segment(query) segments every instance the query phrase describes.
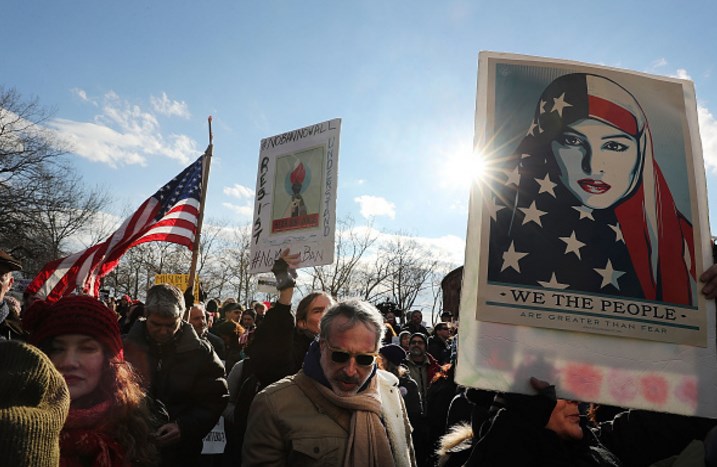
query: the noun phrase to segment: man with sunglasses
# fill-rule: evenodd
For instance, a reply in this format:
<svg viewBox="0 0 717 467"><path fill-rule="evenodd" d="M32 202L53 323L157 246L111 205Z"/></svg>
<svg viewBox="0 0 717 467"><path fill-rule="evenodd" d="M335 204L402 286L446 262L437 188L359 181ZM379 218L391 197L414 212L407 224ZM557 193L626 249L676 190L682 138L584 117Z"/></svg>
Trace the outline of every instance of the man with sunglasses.
<svg viewBox="0 0 717 467"><path fill-rule="evenodd" d="M251 407L243 448L243 466L260 465L341 465L364 466L415 466L416 462L410 438L410 426L396 376L376 368L376 358L383 331L383 319L377 309L366 302L351 300L332 306L321 319L319 340L313 343L305 357L302 370L269 386L257 395Z"/></svg>

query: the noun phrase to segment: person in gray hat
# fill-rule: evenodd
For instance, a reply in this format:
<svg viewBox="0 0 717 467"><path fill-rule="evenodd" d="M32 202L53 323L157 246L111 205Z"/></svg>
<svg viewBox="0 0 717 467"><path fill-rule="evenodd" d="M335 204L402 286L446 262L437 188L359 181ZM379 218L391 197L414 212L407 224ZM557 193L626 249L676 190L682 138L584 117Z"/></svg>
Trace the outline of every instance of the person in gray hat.
<svg viewBox="0 0 717 467"><path fill-rule="evenodd" d="M11 311L6 299L6 295L12 287L14 283L13 271L18 271L22 269L21 263L5 252L0 249L0 340L6 340L19 336L15 330L14 332L14 327L8 327L7 319Z"/></svg>

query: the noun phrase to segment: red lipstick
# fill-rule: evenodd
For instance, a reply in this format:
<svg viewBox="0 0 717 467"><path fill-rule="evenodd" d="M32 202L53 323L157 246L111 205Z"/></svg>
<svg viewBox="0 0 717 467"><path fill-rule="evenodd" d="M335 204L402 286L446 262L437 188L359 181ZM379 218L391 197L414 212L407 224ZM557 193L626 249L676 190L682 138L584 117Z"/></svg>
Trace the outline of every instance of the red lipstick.
<svg viewBox="0 0 717 467"><path fill-rule="evenodd" d="M608 184L599 180L589 179L582 179L577 182L585 192L592 194L602 194L606 192L611 189L611 185Z"/></svg>

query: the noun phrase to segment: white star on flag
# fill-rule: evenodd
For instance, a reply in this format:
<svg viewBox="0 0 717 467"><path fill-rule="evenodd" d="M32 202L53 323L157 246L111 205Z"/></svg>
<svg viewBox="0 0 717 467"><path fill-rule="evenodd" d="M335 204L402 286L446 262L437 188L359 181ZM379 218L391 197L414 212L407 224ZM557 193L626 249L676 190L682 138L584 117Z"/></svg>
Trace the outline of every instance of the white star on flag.
<svg viewBox="0 0 717 467"><path fill-rule="evenodd" d="M538 194L544 193L548 193L555 198L556 196L554 192L554 188L558 185L550 179L548 172L546 175L544 179L535 178L535 181L539 184L540 188L539 189Z"/></svg>
<svg viewBox="0 0 717 467"><path fill-rule="evenodd" d="M488 201L487 203L487 207L489 212L490 217L493 221L497 220L497 212L505 208L505 206L499 205L495 197L491 197Z"/></svg>
<svg viewBox="0 0 717 467"><path fill-rule="evenodd" d="M562 241L566 243L566 248L564 254L573 253L581 260L580 248L584 247L586 243L579 241L576 237L575 231L573 231L569 237L559 237Z"/></svg>
<svg viewBox="0 0 717 467"><path fill-rule="evenodd" d="M534 200L528 208L519 208L520 211L524 213L524 217L522 225L524 225L530 222L534 222L542 228L541 217L548 213L537 209L535 201Z"/></svg>
<svg viewBox="0 0 717 467"><path fill-rule="evenodd" d="M520 175L518 166L516 166L512 171L506 170L504 171L507 176L507 181L506 179L505 185L507 186L512 184L516 186L519 186L520 179Z"/></svg>
<svg viewBox="0 0 717 467"><path fill-rule="evenodd" d="M527 134L528 135L534 136L534 129L538 126L537 122L533 121L532 121L528 131Z"/></svg>
<svg viewBox="0 0 717 467"><path fill-rule="evenodd" d="M603 288L610 284L614 286L618 290L620 290L618 283L618 279L626 272L614 270L614 269L609 258L605 268L593 268L602 278L601 288Z"/></svg>
<svg viewBox="0 0 717 467"><path fill-rule="evenodd" d="M548 282L542 281L538 281L538 282L542 287L562 290L566 289L570 286L567 284L559 283L556 277L555 272L553 272L549 281Z"/></svg>
<svg viewBox="0 0 717 467"><path fill-rule="evenodd" d="M565 91L557 98L553 98L553 102L554 100L552 111L553 111L557 112L560 117L562 118L562 112L565 107L572 107L572 104L567 103L564 99L565 95Z"/></svg>
<svg viewBox="0 0 717 467"><path fill-rule="evenodd" d="M624 244L624 239L619 223L616 223L616 225L608 224L609 227L614 231L615 235L615 242L620 242L621 240Z"/></svg>
<svg viewBox="0 0 717 467"><path fill-rule="evenodd" d="M592 215L592 209L584 206L573 206L573 209L576 210L579 214L579 220L581 220L585 218L589 219L593 221L595 220Z"/></svg>
<svg viewBox="0 0 717 467"><path fill-rule="evenodd" d="M507 251L503 253L502 257L503 259L503 264L501 270L501 272L509 267L513 268L516 272L521 273L520 269L519 262L522 258L528 255L528 253L519 252L515 251L514 242L511 242L511 244Z"/></svg>
<svg viewBox="0 0 717 467"><path fill-rule="evenodd" d="M540 100L540 108L539 113L541 114L545 113L545 106L547 103L546 101L542 100Z"/></svg>

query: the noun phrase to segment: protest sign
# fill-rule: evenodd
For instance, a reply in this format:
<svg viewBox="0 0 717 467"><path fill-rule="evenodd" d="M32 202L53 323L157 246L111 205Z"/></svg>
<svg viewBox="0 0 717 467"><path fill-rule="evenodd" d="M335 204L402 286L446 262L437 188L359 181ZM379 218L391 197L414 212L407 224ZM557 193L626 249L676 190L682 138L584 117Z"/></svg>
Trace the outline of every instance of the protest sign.
<svg viewBox="0 0 717 467"><path fill-rule="evenodd" d="M189 282L189 274L155 274L154 284L170 284L175 286L183 292L187 289ZM193 293L194 297L199 301L199 278L197 277L194 284Z"/></svg>
<svg viewBox="0 0 717 467"><path fill-rule="evenodd" d="M226 444L226 435L224 427L224 418L220 417L215 425L209 433L203 438L203 444L202 455L223 455Z"/></svg>
<svg viewBox="0 0 717 467"><path fill-rule="evenodd" d="M693 83L688 81L566 61L493 53L480 53L475 145L486 171L472 189L462 293L458 380L463 384L501 391L534 393L527 382L531 375L555 384L560 397L669 412L717 417L714 302L707 302L698 292L697 275L712 263L704 174Z"/></svg>
<svg viewBox="0 0 717 467"><path fill-rule="evenodd" d="M325 265L333 263L334 253L335 221L339 145L340 119L334 119L264 139L261 142L257 177L255 206L250 253L250 273L269 272L281 250L289 247L293 253L300 253L301 267Z"/></svg>

